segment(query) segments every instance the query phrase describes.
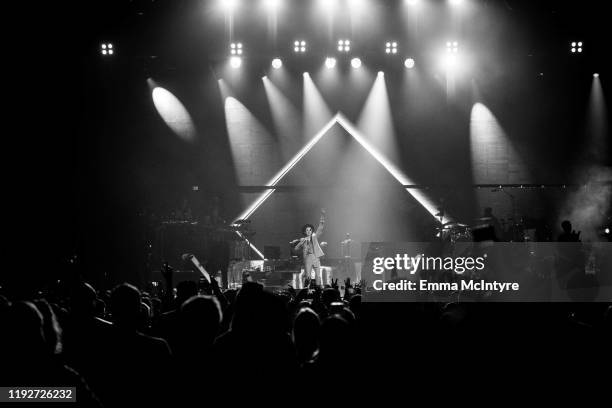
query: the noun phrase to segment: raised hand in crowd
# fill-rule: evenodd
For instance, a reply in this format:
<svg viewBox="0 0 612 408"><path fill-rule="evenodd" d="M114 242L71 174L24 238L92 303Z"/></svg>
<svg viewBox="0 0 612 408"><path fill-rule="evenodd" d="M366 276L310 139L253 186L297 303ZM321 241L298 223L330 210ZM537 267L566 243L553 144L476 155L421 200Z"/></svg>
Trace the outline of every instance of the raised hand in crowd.
<svg viewBox="0 0 612 408"><path fill-rule="evenodd" d="M356 291L357 293L361 293L365 291L367 287L367 282L365 279L361 279L359 282L358 286L356 287Z"/></svg>

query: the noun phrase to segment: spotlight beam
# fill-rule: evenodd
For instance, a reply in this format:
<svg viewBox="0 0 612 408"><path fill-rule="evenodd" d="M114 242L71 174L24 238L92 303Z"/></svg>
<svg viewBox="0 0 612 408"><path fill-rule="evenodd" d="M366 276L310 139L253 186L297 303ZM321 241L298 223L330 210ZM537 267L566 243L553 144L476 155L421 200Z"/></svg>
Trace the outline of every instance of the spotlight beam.
<svg viewBox="0 0 612 408"><path fill-rule="evenodd" d="M262 78L265 91L277 135L283 159L287 160L292 157L301 146L301 136L302 120L299 112L290 99L285 96L274 84L267 76Z"/></svg>
<svg viewBox="0 0 612 408"><path fill-rule="evenodd" d="M341 126L365 149L400 183L404 186L413 184L411 180L398 168L375 148L371 145L356 127L341 113L337 113L290 161L266 184L266 187L275 187L289 172L314 146L336 123ZM274 192L275 188L269 188L263 193L244 211L234 219L234 222L243 219L248 219ZM438 211L435 205L420 191L416 189L405 188L434 218L438 219L435 215ZM452 218L444 216L443 222L448 222Z"/></svg>
<svg viewBox="0 0 612 408"><path fill-rule="evenodd" d="M303 119L302 123L303 129L303 136L304 140L308 140L323 126L333 117L331 110L312 79L308 73L303 74Z"/></svg>
<svg viewBox="0 0 612 408"><path fill-rule="evenodd" d="M186 108L178 98L169 91L157 85L155 81L149 78L147 82L151 91L151 95L153 100L154 106L160 116L171 130L184 141L189 142L194 142L196 137L196 131L194 123L191 116Z"/></svg>
<svg viewBox="0 0 612 408"><path fill-rule="evenodd" d="M284 177L314 146L331 128L336 122L336 117L334 117L285 165L265 186L268 187L275 187ZM268 189L257 198L255 202L237 217L235 218L234 222L241 219L248 219L270 196L274 193L275 189Z"/></svg>
<svg viewBox="0 0 612 408"><path fill-rule="evenodd" d="M337 122L360 144L399 182L404 186L414 184L405 173L398 168L374 147L370 144L357 128L342 114L338 113L336 117ZM421 190L406 187L406 191L410 194L437 220L436 214L439 212L436 206ZM443 224L453 219L445 215L442 220Z"/></svg>

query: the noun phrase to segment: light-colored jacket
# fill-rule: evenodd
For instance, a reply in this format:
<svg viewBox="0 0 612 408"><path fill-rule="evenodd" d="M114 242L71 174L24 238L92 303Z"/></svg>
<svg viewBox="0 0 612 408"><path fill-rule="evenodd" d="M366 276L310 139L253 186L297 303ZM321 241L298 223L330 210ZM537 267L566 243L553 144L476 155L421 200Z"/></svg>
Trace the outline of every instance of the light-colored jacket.
<svg viewBox="0 0 612 408"><path fill-rule="evenodd" d="M324 229L325 219L324 215L321 215L320 221L318 226L315 232L313 232L310 238L312 243L313 254L318 258L324 255L324 253L321 248L318 241L318 236L322 235ZM309 237L305 237L300 240L298 245L293 249L298 250L300 247L304 250L303 255L306 256L307 247L305 244Z"/></svg>

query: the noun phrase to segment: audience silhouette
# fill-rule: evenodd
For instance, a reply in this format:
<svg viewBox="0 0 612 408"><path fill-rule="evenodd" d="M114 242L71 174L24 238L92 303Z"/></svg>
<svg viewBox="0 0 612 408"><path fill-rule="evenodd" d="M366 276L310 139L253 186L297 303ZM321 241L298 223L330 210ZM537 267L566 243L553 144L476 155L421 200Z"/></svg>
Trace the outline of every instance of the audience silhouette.
<svg viewBox="0 0 612 408"><path fill-rule="evenodd" d="M0 315L2 362L0 384L11 386L73 386L77 388L77 406L109 407L157 405L189 406L192 400L204 404L215 396L227 396L239 390L244 395L299 395L303 387L327 387L330 383L341 390L349 390L360 380L359 373L370 364L377 364L388 356L391 365L434 373L451 348L491 351L501 346L500 339L514 342L513 356L520 356L515 346L529 344L517 334L526 326L550 335L562 327L588 340L592 346L583 350L609 357L605 345L612 334L611 324L612 308L608 303L597 309L588 305L564 317L558 317L567 309L552 309L541 315L533 312L503 313L491 305L486 309L462 303L393 305L393 309L380 305L362 304L362 293L367 284L353 285L346 279L342 296L336 280L328 287L315 286L297 291L291 288L280 293L270 293L259 283L247 282L238 290L221 291L215 283L180 282L174 289L169 271L165 291L147 293L128 283L119 284L111 290L98 291L85 281L73 282L65 292L38 292L28 300L0 295ZM578 238L567 223L563 228L570 239ZM412 350L408 362L401 359L406 350ZM383 329L393 334L380 338ZM469 364L467 357L454 360ZM541 357L542 348L535 348Z"/></svg>

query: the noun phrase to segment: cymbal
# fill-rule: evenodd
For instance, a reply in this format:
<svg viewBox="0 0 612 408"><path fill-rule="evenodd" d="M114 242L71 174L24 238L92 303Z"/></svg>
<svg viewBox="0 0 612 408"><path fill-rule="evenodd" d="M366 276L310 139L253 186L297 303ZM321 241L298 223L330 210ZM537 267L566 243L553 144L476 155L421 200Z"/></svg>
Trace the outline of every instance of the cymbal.
<svg viewBox="0 0 612 408"><path fill-rule="evenodd" d="M467 224L463 224L458 222L452 221L453 222L448 222L441 225L443 225L443 229L448 229L457 227L460 228L469 226Z"/></svg>
<svg viewBox="0 0 612 408"><path fill-rule="evenodd" d="M246 224L251 223L251 220L247 219L240 219L242 220L237 220L232 224Z"/></svg>
<svg viewBox="0 0 612 408"><path fill-rule="evenodd" d="M475 218L474 221L483 222L487 222L492 221L492 218L490 217L484 217L480 218Z"/></svg>

